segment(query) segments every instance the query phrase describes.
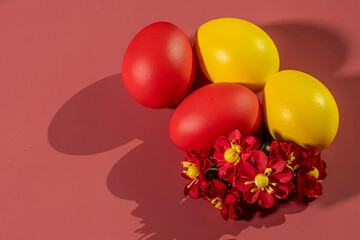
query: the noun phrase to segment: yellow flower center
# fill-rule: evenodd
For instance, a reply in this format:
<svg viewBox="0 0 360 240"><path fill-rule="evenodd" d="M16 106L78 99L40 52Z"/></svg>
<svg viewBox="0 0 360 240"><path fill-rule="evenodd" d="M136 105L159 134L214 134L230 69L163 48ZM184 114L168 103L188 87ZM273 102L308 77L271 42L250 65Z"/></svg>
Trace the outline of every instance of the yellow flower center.
<svg viewBox="0 0 360 240"><path fill-rule="evenodd" d="M230 148L225 151L224 156L225 160L230 163L233 163L237 161L239 157L239 154L236 152L237 151L231 148Z"/></svg>
<svg viewBox="0 0 360 240"><path fill-rule="evenodd" d="M220 197L216 197L218 198L210 199L210 201L213 205L215 208L222 209L222 199Z"/></svg>
<svg viewBox="0 0 360 240"><path fill-rule="evenodd" d="M268 186L269 182L269 178L264 174L257 174L255 177L255 185L259 188L266 188Z"/></svg>
<svg viewBox="0 0 360 240"><path fill-rule="evenodd" d="M224 158L227 162L232 163L238 164L237 163L239 162L240 152L241 154L241 149L240 145L235 144L237 143L231 142L231 148L227 149L224 154Z"/></svg>
<svg viewBox="0 0 360 240"><path fill-rule="evenodd" d="M315 169L307 173L307 175L315 177L317 180L319 176L319 172L314 166L313 168Z"/></svg>
<svg viewBox="0 0 360 240"><path fill-rule="evenodd" d="M192 166L189 166L186 172L187 176L191 178L191 179L195 179L199 174L199 169L194 165L190 165Z"/></svg>

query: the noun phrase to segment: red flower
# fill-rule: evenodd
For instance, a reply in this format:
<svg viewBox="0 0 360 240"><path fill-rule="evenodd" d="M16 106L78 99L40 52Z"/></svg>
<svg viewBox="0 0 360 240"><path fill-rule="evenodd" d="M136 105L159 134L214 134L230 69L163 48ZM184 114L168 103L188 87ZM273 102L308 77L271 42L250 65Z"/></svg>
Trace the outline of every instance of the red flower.
<svg viewBox="0 0 360 240"><path fill-rule="evenodd" d="M184 191L185 195L189 195L192 198L197 199L203 196L204 189L205 189L209 186L209 182L203 174L211 167L212 163L210 159L208 159L209 151L202 151L198 152L194 152L186 153L182 165L185 169L181 175L185 178L192 181L186 185Z"/></svg>
<svg viewBox="0 0 360 240"><path fill-rule="evenodd" d="M286 199L290 194L294 184L291 181L293 177L293 172L287 168L286 169L285 162L280 158L274 158L269 160L265 153L259 150L256 150L251 158L252 162L241 162L239 165L239 175L235 181L237 188L244 193L244 197L248 203L252 203L257 202L261 206L265 208L269 208L273 206L275 202L275 197L279 199Z"/></svg>
<svg viewBox="0 0 360 240"><path fill-rule="evenodd" d="M222 217L226 220L230 219L229 218L233 220L238 220L240 219L240 215L242 212L239 201L239 193L237 189L235 188L229 189L225 197L224 201L222 205L221 213Z"/></svg>
<svg viewBox="0 0 360 240"><path fill-rule="evenodd" d="M236 220L240 219L241 209L239 201L239 193L237 189L233 188L229 190L227 190L226 185L222 182L218 180L215 179L211 181L209 189L206 195L209 200L213 205L215 207L219 209L221 209L221 214L224 219L227 220L229 219Z"/></svg>
<svg viewBox="0 0 360 240"><path fill-rule="evenodd" d="M234 176L235 166L241 161L245 161L249 159L255 150L260 147L260 142L256 137L252 136L248 136L242 139L241 134L239 130L233 130L227 138L224 136L218 138L215 143L215 151L213 155L215 162L217 167L219 167L218 174L221 179L226 178L230 178Z"/></svg>
<svg viewBox="0 0 360 240"><path fill-rule="evenodd" d="M212 202L216 202L222 198L225 194L227 190L225 183L216 179L213 179L210 183L208 189L206 189L204 193L207 199L208 199Z"/></svg>
<svg viewBox="0 0 360 240"><path fill-rule="evenodd" d="M271 144L270 151L270 158L274 158L279 157L284 160L287 167L293 171L297 170L299 166L300 163L308 158L308 150L302 148L294 144L290 143L291 144L280 142L282 143L279 143L275 141L274 140Z"/></svg>
<svg viewBox="0 0 360 240"><path fill-rule="evenodd" d="M300 164L299 171L297 172L296 181L298 196L301 198L305 197L316 198L322 194L322 186L321 182L324 180L327 175L325 171L326 166L324 161L321 160L321 153L315 154L317 153L312 153L306 161Z"/></svg>

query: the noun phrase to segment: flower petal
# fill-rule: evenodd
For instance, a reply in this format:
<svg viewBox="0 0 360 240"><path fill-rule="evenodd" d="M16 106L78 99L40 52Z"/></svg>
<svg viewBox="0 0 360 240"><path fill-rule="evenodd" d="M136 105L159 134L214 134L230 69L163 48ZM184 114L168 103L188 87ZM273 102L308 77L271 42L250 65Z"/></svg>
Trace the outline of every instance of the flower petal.
<svg viewBox="0 0 360 240"><path fill-rule="evenodd" d="M240 214L242 214L242 210L240 204L239 203L235 203L234 205L237 210L238 210Z"/></svg>
<svg viewBox="0 0 360 240"><path fill-rule="evenodd" d="M198 169L201 169L200 165L200 161L199 158L195 157L191 157L189 160L189 162L193 163Z"/></svg>
<svg viewBox="0 0 360 240"><path fill-rule="evenodd" d="M229 210L228 206L224 205L223 207L222 205L221 214L223 218L223 219L227 221L229 218Z"/></svg>
<svg viewBox="0 0 360 240"><path fill-rule="evenodd" d="M270 159L270 160L267 165L268 168L271 168L274 172L278 172L282 171L285 167L285 161L279 157L275 157L277 158Z"/></svg>
<svg viewBox="0 0 360 240"><path fill-rule="evenodd" d="M230 133L228 138L231 143L233 140L236 144L240 144L241 138L241 132L237 129L235 130Z"/></svg>
<svg viewBox="0 0 360 240"><path fill-rule="evenodd" d="M276 182L283 183L287 183L291 181L293 177L293 172L289 169L285 169L284 171L273 174L272 173L269 177L270 182Z"/></svg>
<svg viewBox="0 0 360 240"><path fill-rule="evenodd" d="M217 189L217 191L224 191L225 193L226 189L226 185L222 182L216 179L213 179L211 183L212 187Z"/></svg>
<svg viewBox="0 0 360 240"><path fill-rule="evenodd" d="M209 187L209 182L206 177L202 174L200 173L198 177L200 183L199 186L201 189L205 189L205 188Z"/></svg>
<svg viewBox="0 0 360 240"><path fill-rule="evenodd" d="M222 165L226 162L225 158L224 157L224 152L216 151L213 154L213 158L216 162L217 164Z"/></svg>
<svg viewBox="0 0 360 240"><path fill-rule="evenodd" d="M185 186L185 187L184 191L185 195L189 195L191 198L196 199L200 198L199 183L197 182L195 183L193 183L190 187L189 184Z"/></svg>
<svg viewBox="0 0 360 240"><path fill-rule="evenodd" d="M253 155L253 151L242 151L240 155L240 156L241 161L249 161L249 160L252 156Z"/></svg>
<svg viewBox="0 0 360 240"><path fill-rule="evenodd" d="M219 167L218 171L218 175L220 179L222 179L226 176L226 172L227 168L224 164L223 166Z"/></svg>
<svg viewBox="0 0 360 240"><path fill-rule="evenodd" d="M235 204L231 204L230 206L229 204L229 218L233 220L239 220L239 218L240 218L236 208Z"/></svg>
<svg viewBox="0 0 360 240"><path fill-rule="evenodd" d="M253 153L252 159L255 165L259 172L263 173L265 170L267 166L268 162L268 158L266 154L263 151L257 150Z"/></svg>
<svg viewBox="0 0 360 240"><path fill-rule="evenodd" d="M239 173L239 176L245 178L252 179L252 181L255 177L258 171L253 165L247 162L240 162L239 165L238 169Z"/></svg>
<svg viewBox="0 0 360 240"><path fill-rule="evenodd" d="M260 142L256 137L252 136L246 136L241 143L241 160L244 161L248 161L248 160L253 154L256 149L260 147Z"/></svg>
<svg viewBox="0 0 360 240"><path fill-rule="evenodd" d="M280 155L279 150L280 146L279 148L279 143L275 141L272 141L270 147L270 155L269 153L270 158L272 158Z"/></svg>
<svg viewBox="0 0 360 240"><path fill-rule="evenodd" d="M203 173L204 173L209 170L212 165L212 163L210 159L206 158L207 159L202 159L201 164L200 163L201 167L200 171Z"/></svg>
<svg viewBox="0 0 360 240"><path fill-rule="evenodd" d="M190 158L190 155L187 151L184 155L184 161L189 162Z"/></svg>
<svg viewBox="0 0 360 240"><path fill-rule="evenodd" d="M255 184L256 183L249 184L245 184L250 181L248 180L250 179L248 179L237 177L235 180L235 184L237 189L243 192L245 192L249 191L254 188L256 187Z"/></svg>
<svg viewBox="0 0 360 240"><path fill-rule="evenodd" d="M256 202L258 198L261 191L259 188L257 191L253 192L250 191L252 190L247 191L244 195L244 197L248 203L252 203Z"/></svg>
<svg viewBox="0 0 360 240"><path fill-rule="evenodd" d="M315 198L321 195L322 195L322 186L320 182L316 181L313 177L307 176L301 176L300 173L297 177L297 190L300 198L301 197L306 196L311 198Z"/></svg>
<svg viewBox="0 0 360 240"><path fill-rule="evenodd" d="M232 147L231 146L227 139L223 137L219 137L221 138L217 138L215 142L214 146L217 152L218 151L223 152L227 149Z"/></svg>
<svg viewBox="0 0 360 240"><path fill-rule="evenodd" d="M327 174L325 171L326 167L326 165L324 161L322 160L318 160L320 161L313 165L313 167L314 167L318 170L319 174L318 178L316 179L319 180L324 180L326 178Z"/></svg>
<svg viewBox="0 0 360 240"><path fill-rule="evenodd" d="M227 171L227 173L226 177L228 181L231 185L233 187L235 187L235 178L237 175L236 170L234 167L233 169L229 169L232 171Z"/></svg>
<svg viewBox="0 0 360 240"><path fill-rule="evenodd" d="M185 174L186 173L181 173L181 176L188 180L194 180L192 179Z"/></svg>
<svg viewBox="0 0 360 240"><path fill-rule="evenodd" d="M314 185L313 189L312 196L309 197L316 198L323 194L322 189L322 184L318 182Z"/></svg>
<svg viewBox="0 0 360 240"><path fill-rule="evenodd" d="M245 137L242 141L241 144L242 149L252 149L250 150L256 149L260 147L260 142L258 138L253 136L249 136Z"/></svg>
<svg viewBox="0 0 360 240"><path fill-rule="evenodd" d="M215 197L220 197L224 196L226 191L226 187L224 183L218 180L212 180L211 184L210 182L210 187L206 189L204 189L204 195L205 195L210 199L217 198Z"/></svg>
<svg viewBox="0 0 360 240"><path fill-rule="evenodd" d="M279 199L285 199L289 197L291 192L292 186L293 185L287 184L281 184L277 185L274 189L275 189L274 195Z"/></svg>
<svg viewBox="0 0 360 240"><path fill-rule="evenodd" d="M274 195L272 195L265 191L260 191L260 195L258 199L258 203L261 207L266 208L270 208L275 205L275 200L273 196Z"/></svg>
<svg viewBox="0 0 360 240"><path fill-rule="evenodd" d="M225 199L225 204L232 204L236 202L237 200L236 196L235 196L232 194L227 194L226 198Z"/></svg>

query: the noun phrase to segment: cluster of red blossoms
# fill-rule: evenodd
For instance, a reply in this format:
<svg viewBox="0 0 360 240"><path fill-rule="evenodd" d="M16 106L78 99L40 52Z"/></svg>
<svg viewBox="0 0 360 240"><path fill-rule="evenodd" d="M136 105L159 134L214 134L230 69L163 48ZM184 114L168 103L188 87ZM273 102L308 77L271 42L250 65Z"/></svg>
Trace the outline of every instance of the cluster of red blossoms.
<svg viewBox="0 0 360 240"><path fill-rule="evenodd" d="M239 130L233 130L228 137L222 136L217 139L213 149L206 149L196 152L187 152L182 165L185 169L181 175L190 181L185 187L184 193L194 199L202 198L209 201L215 207L221 209L222 217L226 220L230 219L238 220L248 204L257 204L264 208L270 208L275 205L276 199L287 199L295 192L299 198L315 198L323 194L321 182L326 178L325 162L321 160L321 154L309 149L305 149L291 143L280 143L273 141L270 145L263 147L257 137L253 136L242 137Z"/></svg>

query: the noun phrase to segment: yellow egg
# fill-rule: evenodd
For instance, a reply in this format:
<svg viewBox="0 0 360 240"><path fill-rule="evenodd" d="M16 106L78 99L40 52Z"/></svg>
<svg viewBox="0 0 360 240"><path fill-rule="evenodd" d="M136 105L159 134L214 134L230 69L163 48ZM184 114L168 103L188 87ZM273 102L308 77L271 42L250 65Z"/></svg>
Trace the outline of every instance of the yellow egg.
<svg viewBox="0 0 360 240"><path fill-rule="evenodd" d="M319 151L324 149L331 144L337 132L339 123L339 114L336 102L328 89L319 81L313 77L303 72L292 70L285 70L277 73L270 78L264 88L263 102L264 116L265 121L272 136L278 141L289 141L306 148L314 148Z"/></svg>
<svg viewBox="0 0 360 240"><path fill-rule="evenodd" d="M240 83L246 86L255 92L261 91L269 77L279 71L279 57L277 49L271 38L259 27L247 21L235 18L220 18L208 22L202 25L197 31L194 40L195 50L200 67L210 80L214 82L229 82Z"/></svg>

